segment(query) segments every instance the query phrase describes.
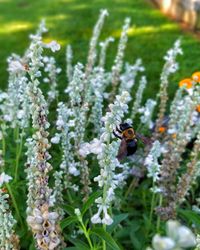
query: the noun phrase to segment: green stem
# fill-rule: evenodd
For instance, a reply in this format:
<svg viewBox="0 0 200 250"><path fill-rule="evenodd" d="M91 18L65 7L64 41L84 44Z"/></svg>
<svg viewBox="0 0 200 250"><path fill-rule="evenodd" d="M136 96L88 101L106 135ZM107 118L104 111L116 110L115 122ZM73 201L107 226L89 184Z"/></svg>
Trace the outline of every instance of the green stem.
<svg viewBox="0 0 200 250"><path fill-rule="evenodd" d="M5 163L6 159L5 157L6 153L6 146L4 134L2 131L2 157ZM5 164L2 165L4 166L0 166L2 167L2 171L4 171L5 165L4 167Z"/></svg>
<svg viewBox="0 0 200 250"><path fill-rule="evenodd" d="M133 181L132 179L131 183L128 188L125 194L125 198L127 198L130 193L133 189L137 181L137 179L133 178Z"/></svg>
<svg viewBox="0 0 200 250"><path fill-rule="evenodd" d="M23 130L22 133L19 147L18 148L18 143L17 141L16 154L16 158L15 173L15 177L14 179L16 183L18 176L19 161L21 155L23 142Z"/></svg>
<svg viewBox="0 0 200 250"><path fill-rule="evenodd" d="M160 229L160 216L157 217L157 222L156 226L157 232L158 233ZM159 200L159 207L163 206L162 205L162 202L163 198L161 194L160 193Z"/></svg>
<svg viewBox="0 0 200 250"><path fill-rule="evenodd" d="M8 190L10 196L14 207L19 221L22 227L24 227L24 223L23 222L18 208L17 203L15 199L14 195L11 188L9 184L7 182L6 186Z"/></svg>
<svg viewBox="0 0 200 250"><path fill-rule="evenodd" d="M151 203L151 207L149 219L149 224L151 225L153 214L154 207L155 203L155 193L153 192Z"/></svg>
<svg viewBox="0 0 200 250"><path fill-rule="evenodd" d="M155 200L156 196L154 192L153 193L151 201L151 206L149 218L147 230L146 234L148 237L149 233L149 232L151 228L151 226L153 214L155 204ZM153 181L153 190L155 185L155 184Z"/></svg>
<svg viewBox="0 0 200 250"><path fill-rule="evenodd" d="M106 244L105 240L102 240L103 250L106 250ZM106 225L104 223L103 227L106 232Z"/></svg>
<svg viewBox="0 0 200 250"><path fill-rule="evenodd" d="M2 147L3 155L5 158L6 150L6 146L4 134L3 133L2 142Z"/></svg>
<svg viewBox="0 0 200 250"><path fill-rule="evenodd" d="M72 198L69 190L67 188L67 193L70 205L71 204L73 203L73 199Z"/></svg>
<svg viewBox="0 0 200 250"><path fill-rule="evenodd" d="M17 142L19 138L19 127L17 127L19 126L15 127L14 132L14 138L15 142Z"/></svg>
<svg viewBox="0 0 200 250"><path fill-rule="evenodd" d="M95 249L94 248L91 241L89 234L82 220L80 221L82 228L82 229L87 240L89 244L91 250Z"/></svg>

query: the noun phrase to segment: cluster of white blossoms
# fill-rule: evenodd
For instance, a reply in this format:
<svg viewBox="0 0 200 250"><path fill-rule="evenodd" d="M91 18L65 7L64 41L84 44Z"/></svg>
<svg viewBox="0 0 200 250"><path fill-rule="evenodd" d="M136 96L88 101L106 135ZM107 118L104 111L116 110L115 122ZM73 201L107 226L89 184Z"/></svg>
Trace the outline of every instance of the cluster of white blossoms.
<svg viewBox="0 0 200 250"><path fill-rule="evenodd" d="M148 99L145 104L145 106L138 109L138 111L141 115L140 114L140 119L141 123L145 125L146 126L148 127L146 128L152 129L154 124L152 120L152 117L154 109L157 103L152 99Z"/></svg>
<svg viewBox="0 0 200 250"><path fill-rule="evenodd" d="M189 248L196 246L196 240L194 235L191 230L187 227L182 225L177 221L169 220L167 223L166 229L167 233L167 236L161 236L157 234L153 237L152 244L152 248L147 248L147 250L181 250Z"/></svg>
<svg viewBox="0 0 200 250"><path fill-rule="evenodd" d="M78 148L83 139L85 131L86 114L88 110L88 105L87 103L83 103L84 81L85 75L83 72L83 65L79 63L75 66L75 67L72 81L68 84L68 86L65 91L69 96L69 106L72 110L71 119L74 120L74 132L76 135L75 139L74 137L75 143L75 147Z"/></svg>
<svg viewBox="0 0 200 250"><path fill-rule="evenodd" d="M14 228L16 224L16 221L13 216L10 210L9 201L9 195L6 190L3 189L4 184L9 182L12 178L3 172L0 176L0 249L11 250L18 250L19 248L18 244L19 240L16 234L15 233Z"/></svg>
<svg viewBox="0 0 200 250"><path fill-rule="evenodd" d="M127 33L130 26L131 19L130 18L126 18L123 26L121 35L119 43L118 48L117 54L115 59L114 64L112 67L112 76L111 81L114 88L112 91L114 95L116 91L116 86L118 85L120 78L120 74L122 70L123 66L124 53L126 46L128 38L128 34Z"/></svg>
<svg viewBox="0 0 200 250"><path fill-rule="evenodd" d="M102 123L101 119L102 117L103 109L104 93L106 85L107 85L106 82L104 69L102 68L96 67L98 68L95 68L92 76L90 81L91 83L92 88L92 92L93 94L91 95L93 104L92 106L92 110L89 120L90 118L90 122L94 125L94 129L95 133L99 136L101 131Z"/></svg>
<svg viewBox="0 0 200 250"><path fill-rule="evenodd" d="M36 208L34 208L31 216L28 216L27 221L29 225L31 227L37 241L38 247L40 249L48 250L52 250L56 248L60 244L60 240L58 236L58 233L59 229L57 225L57 220L59 216L58 213L54 212L49 212L49 205L44 203L40 209Z"/></svg>
<svg viewBox="0 0 200 250"><path fill-rule="evenodd" d="M159 179L160 169L160 165L158 161L159 157L160 157L162 152L161 151L161 146L159 142L159 141L156 140L153 144L151 149L149 153L144 162L144 164L147 168L148 173L147 176L153 179L153 187L151 188L152 192L156 193L160 191L158 187L156 187L156 183Z"/></svg>
<svg viewBox="0 0 200 250"><path fill-rule="evenodd" d="M143 92L146 86L147 82L146 77L144 76L142 76L140 81L139 84L138 90L137 90L134 103L132 109L132 114L131 116L132 120L134 119L136 114L138 113L138 109L140 108L142 100L143 94Z"/></svg>
<svg viewBox="0 0 200 250"><path fill-rule="evenodd" d="M51 140L52 144L57 144L61 143L62 151L62 160L60 164L60 169L54 173L55 183L53 194L51 196L51 202L56 203L63 204L63 192L64 188L69 189L76 191L78 190L78 185L72 184L71 180L72 176L77 176L81 174L78 168L78 162L75 161L74 148L72 141L74 141L75 134L73 130L74 130L74 125L75 123L70 116L74 114L69 107L65 103L60 102L57 109L58 117L56 122L56 126L58 131L55 135ZM59 213L62 217L63 213L62 208Z"/></svg>
<svg viewBox="0 0 200 250"><path fill-rule="evenodd" d="M61 71L61 68L57 67L56 66L56 62L54 57L49 57L45 56L43 59L44 67L44 71L49 75L42 80L50 84L50 88L47 93L48 97L48 104L49 104L58 97L59 94L57 88L57 73L58 75Z"/></svg>
<svg viewBox="0 0 200 250"><path fill-rule="evenodd" d="M38 249L55 249L60 243L58 226L54 226L57 224L57 220L58 215L51 218L50 206L52 206L50 200L51 190L48 185L48 174L52 167L48 161L51 157L48 151L50 147L50 144L48 140L48 134L47 130L50 125L47 120L48 110L46 101L39 86L39 82L38 77L42 76L40 68L43 67L43 47L49 48L53 51L58 49L55 43L50 43L48 46L43 44L41 34L45 29L43 24L42 26L36 34L31 36L31 43L26 55L29 59L28 64L28 73L30 79L28 83L28 96L30 99L30 111L32 119L32 126L35 130L31 138L27 140L27 144L29 147L27 153L27 167L28 191L29 191L27 203L28 206L27 211L28 216L27 221L34 234L37 244ZM36 218L39 212L43 217L43 212L45 212L46 220L43 221ZM53 227L49 226L53 224ZM39 228L36 231L35 228Z"/></svg>
<svg viewBox="0 0 200 250"><path fill-rule="evenodd" d="M168 94L167 90L169 82L169 76L174 73L178 70L178 63L176 62L176 58L178 55L183 53L181 48L180 45L180 40L177 40L174 44L173 48L172 48L169 50L164 58L165 60L166 61L162 70L161 77L160 76L161 81L160 85L160 89L158 93L158 97L160 98L160 102L159 109L156 122L156 126L154 135L154 139L158 139L160 137L159 128L161 127L166 111L167 104L168 98Z"/></svg>
<svg viewBox="0 0 200 250"><path fill-rule="evenodd" d="M18 56L19 55L14 54L8 58L8 67L9 77L8 88L6 92L2 93L3 94L0 107L2 113L2 117L5 123L6 122L10 127L14 128L19 127L21 128L28 127L29 123L30 112L29 111L29 105L27 97L27 84L28 80L26 75L26 71L25 67L23 63L23 59Z"/></svg>
<svg viewBox="0 0 200 250"><path fill-rule="evenodd" d="M108 225L112 224L113 220L109 214L108 211L115 197L115 189L119 187L122 182L123 182L127 175L126 171L123 172L123 168L127 169L125 165L120 164L116 157L119 146L119 143L116 141L111 141L112 133L115 126L119 124L124 116L124 114L128 111L128 107L127 103L131 100L129 94L125 90L120 96L116 96L116 99L114 103L109 105L110 111L106 113L105 117L103 118L104 124L103 131L100 140L102 145L97 147L102 149L98 153L97 158L99 163L100 169L100 175L94 178L94 181L98 182L98 186L103 189L103 195L95 200L95 203L97 203L98 211L91 219L92 223L97 224L95 223L100 223ZM115 169L121 169L121 173L116 174Z"/></svg>
<svg viewBox="0 0 200 250"><path fill-rule="evenodd" d="M178 65L177 61L176 63L176 58L178 54L182 55L183 53L183 52L180 46L181 45L181 41L179 40L177 40L174 44L173 48L170 49L164 57L164 58L166 62L165 66L164 67L165 71L164 71L166 75L173 73L177 71L179 66Z"/></svg>
<svg viewBox="0 0 200 250"><path fill-rule="evenodd" d="M68 45L66 49L66 75L69 83L70 82L72 81L73 73L73 69L72 62L73 54L71 45Z"/></svg>
<svg viewBox="0 0 200 250"><path fill-rule="evenodd" d="M145 69L142 65L142 61L139 57L139 59L137 59L134 65L131 65L128 63L125 64L125 69L124 73L121 74L120 79L119 93L120 93L124 90L125 90L129 92L131 90L135 83L137 75L139 72L143 72Z"/></svg>
<svg viewBox="0 0 200 250"><path fill-rule="evenodd" d="M105 20L106 16L108 16L108 11L106 9L102 9L104 10L101 10L99 18L93 30L93 34L91 39L90 42L88 56L86 68L86 79L92 71L96 60L97 54L96 48L101 31Z"/></svg>
<svg viewBox="0 0 200 250"><path fill-rule="evenodd" d="M112 37L108 37L104 42L100 42L99 44L101 48L101 50L99 58L99 67L103 69L105 65L106 58L106 54L108 47L111 42L114 42L114 38Z"/></svg>

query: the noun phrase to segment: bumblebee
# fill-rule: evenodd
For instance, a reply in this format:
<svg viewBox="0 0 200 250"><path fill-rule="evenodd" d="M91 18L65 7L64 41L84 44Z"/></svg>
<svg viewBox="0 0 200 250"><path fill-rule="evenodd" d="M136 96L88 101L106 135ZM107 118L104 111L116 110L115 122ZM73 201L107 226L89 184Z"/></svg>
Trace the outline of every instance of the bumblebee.
<svg viewBox="0 0 200 250"><path fill-rule="evenodd" d="M136 151L138 147L137 142L138 144L138 139L142 140L143 143L148 144L150 143L149 139L135 132L135 131L131 125L127 123L122 123L118 126L120 127L116 127L116 131L113 130L113 132L114 136L121 140L120 146L118 151L117 158L120 161L127 156L129 156L133 155Z"/></svg>

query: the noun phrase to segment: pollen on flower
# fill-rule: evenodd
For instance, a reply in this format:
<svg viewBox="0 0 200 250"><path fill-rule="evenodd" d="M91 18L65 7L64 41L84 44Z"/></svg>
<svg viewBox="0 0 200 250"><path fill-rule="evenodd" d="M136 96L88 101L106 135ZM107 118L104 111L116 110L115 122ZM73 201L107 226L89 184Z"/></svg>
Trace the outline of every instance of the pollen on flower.
<svg viewBox="0 0 200 250"><path fill-rule="evenodd" d="M173 133L172 136L173 139L176 139L177 138L177 134L175 133Z"/></svg>
<svg viewBox="0 0 200 250"><path fill-rule="evenodd" d="M184 86L188 89L192 88L193 84L192 79L188 78L184 79L179 82L179 87L183 87Z"/></svg>

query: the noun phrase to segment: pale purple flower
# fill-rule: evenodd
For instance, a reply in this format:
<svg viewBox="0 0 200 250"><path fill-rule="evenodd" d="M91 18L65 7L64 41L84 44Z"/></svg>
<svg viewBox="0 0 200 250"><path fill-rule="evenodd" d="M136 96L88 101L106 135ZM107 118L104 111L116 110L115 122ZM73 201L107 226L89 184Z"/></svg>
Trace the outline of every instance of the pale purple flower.
<svg viewBox="0 0 200 250"><path fill-rule="evenodd" d="M7 175L3 172L0 176L0 188L4 183L8 183L12 178L11 176Z"/></svg>
<svg viewBox="0 0 200 250"><path fill-rule="evenodd" d="M51 49L52 52L56 52L56 51L60 50L60 45L55 41L51 41L50 43L46 44L45 43L45 47Z"/></svg>
<svg viewBox="0 0 200 250"><path fill-rule="evenodd" d="M26 71L25 70L24 66L18 61L14 60L9 63L8 71L10 72L17 73L22 71Z"/></svg>

